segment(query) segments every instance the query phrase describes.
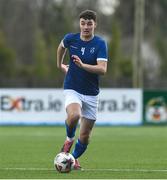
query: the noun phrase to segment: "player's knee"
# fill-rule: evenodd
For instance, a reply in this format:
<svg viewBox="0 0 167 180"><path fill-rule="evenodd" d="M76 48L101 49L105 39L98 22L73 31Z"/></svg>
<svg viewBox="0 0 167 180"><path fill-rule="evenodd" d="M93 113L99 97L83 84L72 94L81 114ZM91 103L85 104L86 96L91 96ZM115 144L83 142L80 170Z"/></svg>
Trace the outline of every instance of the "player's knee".
<svg viewBox="0 0 167 180"><path fill-rule="evenodd" d="M73 112L69 114L69 117L70 119L76 121L74 120L79 120L81 117L80 113L76 112Z"/></svg>
<svg viewBox="0 0 167 180"><path fill-rule="evenodd" d="M77 112L72 112L68 114L68 120L73 124L75 122L79 122L77 121L81 118L81 114Z"/></svg>

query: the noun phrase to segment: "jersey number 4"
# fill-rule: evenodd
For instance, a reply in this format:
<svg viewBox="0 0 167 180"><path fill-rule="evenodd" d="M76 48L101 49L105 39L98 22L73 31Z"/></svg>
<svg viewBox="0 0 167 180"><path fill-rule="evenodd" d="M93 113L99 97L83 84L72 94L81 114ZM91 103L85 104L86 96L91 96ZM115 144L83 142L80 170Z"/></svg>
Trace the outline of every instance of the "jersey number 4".
<svg viewBox="0 0 167 180"><path fill-rule="evenodd" d="M83 56L85 52L85 47L82 47L81 50Z"/></svg>

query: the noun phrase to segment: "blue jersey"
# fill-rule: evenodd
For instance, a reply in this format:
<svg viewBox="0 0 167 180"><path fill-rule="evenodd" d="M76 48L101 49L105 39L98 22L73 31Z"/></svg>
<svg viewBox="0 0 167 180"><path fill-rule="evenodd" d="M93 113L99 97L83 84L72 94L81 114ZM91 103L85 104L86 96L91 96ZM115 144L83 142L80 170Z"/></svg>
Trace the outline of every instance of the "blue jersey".
<svg viewBox="0 0 167 180"><path fill-rule="evenodd" d="M107 46L104 40L98 36L94 36L92 40L88 41L82 41L80 37L80 33L74 34L70 33L65 36L62 42L63 42L63 46L68 49L70 57L70 59L69 68L64 81L64 89L71 89L76 91L81 94L86 95L97 95L99 92L99 75L97 74L91 73L77 66L73 61L71 56L73 55L77 55L81 60L84 63L92 65L96 65L98 60L100 60L107 61L108 57L107 56Z"/></svg>

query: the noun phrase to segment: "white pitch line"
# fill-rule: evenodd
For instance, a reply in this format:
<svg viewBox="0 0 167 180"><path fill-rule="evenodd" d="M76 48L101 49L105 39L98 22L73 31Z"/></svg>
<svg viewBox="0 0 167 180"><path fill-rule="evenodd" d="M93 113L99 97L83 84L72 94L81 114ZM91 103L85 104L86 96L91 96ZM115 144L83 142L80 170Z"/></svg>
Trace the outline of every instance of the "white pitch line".
<svg viewBox="0 0 167 180"><path fill-rule="evenodd" d="M167 169L82 169L82 171L105 171L120 172L167 172Z"/></svg>
<svg viewBox="0 0 167 180"><path fill-rule="evenodd" d="M46 168L0 168L0 170L4 170L8 171L9 170L13 170L26 171L51 171L56 169Z"/></svg>
<svg viewBox="0 0 167 180"><path fill-rule="evenodd" d="M80 171L104 171L119 172L167 172L167 169L83 169ZM53 168L0 168L0 170L4 170L8 171L12 170L15 171L13 170L24 171L55 171L55 169Z"/></svg>

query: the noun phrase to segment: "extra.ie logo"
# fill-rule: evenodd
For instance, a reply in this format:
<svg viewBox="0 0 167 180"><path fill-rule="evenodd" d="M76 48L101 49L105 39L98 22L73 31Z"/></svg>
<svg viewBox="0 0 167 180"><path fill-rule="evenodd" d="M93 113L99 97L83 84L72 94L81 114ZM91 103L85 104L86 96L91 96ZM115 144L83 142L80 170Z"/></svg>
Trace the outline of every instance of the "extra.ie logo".
<svg viewBox="0 0 167 180"><path fill-rule="evenodd" d="M55 100L52 96L48 96L46 100L44 102L44 99L29 99L25 97L12 97L8 95L4 95L0 97L0 110L3 111L20 111L18 112L25 111L35 111L39 112L44 111L54 111L58 112L61 111L62 107L62 102L60 100L56 99Z"/></svg>
<svg viewBox="0 0 167 180"><path fill-rule="evenodd" d="M0 109L3 111L10 111L14 110L14 109L18 111L22 111L23 109L23 105L25 100L26 99L22 97L16 98L12 98L9 96L1 96L0 101Z"/></svg>

